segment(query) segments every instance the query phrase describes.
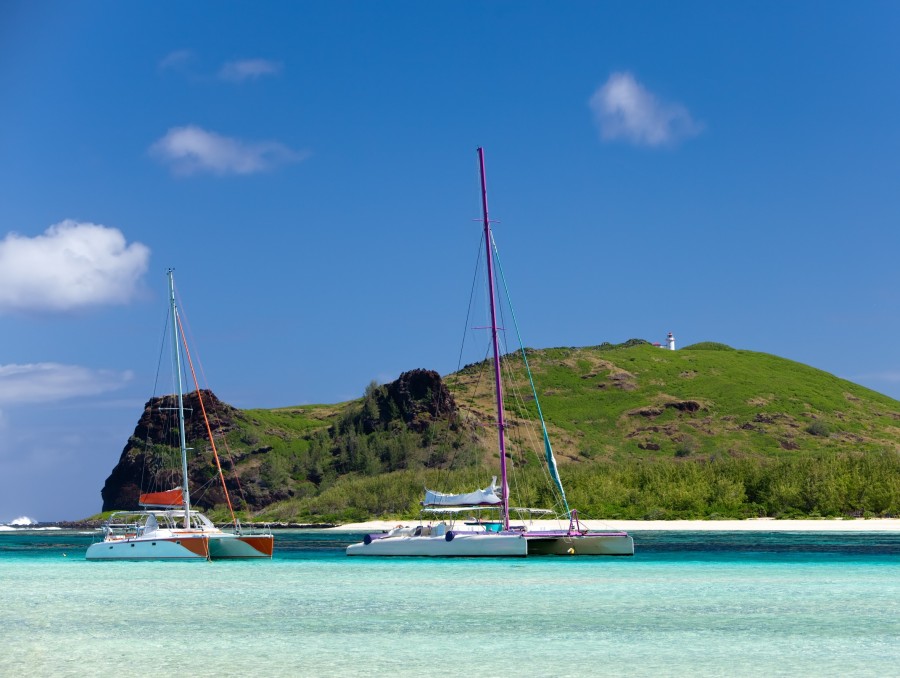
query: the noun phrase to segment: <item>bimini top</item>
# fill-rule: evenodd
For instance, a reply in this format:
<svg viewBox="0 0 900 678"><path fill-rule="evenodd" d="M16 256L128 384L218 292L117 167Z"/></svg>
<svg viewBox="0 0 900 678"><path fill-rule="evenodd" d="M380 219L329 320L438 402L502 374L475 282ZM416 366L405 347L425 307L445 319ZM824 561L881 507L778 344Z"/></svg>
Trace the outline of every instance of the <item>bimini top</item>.
<svg viewBox="0 0 900 678"><path fill-rule="evenodd" d="M432 491L426 488L425 499L421 504L426 507L480 506L493 506L501 504L501 499L497 494L498 487L496 475L494 476L491 485L487 488L464 494L448 494Z"/></svg>

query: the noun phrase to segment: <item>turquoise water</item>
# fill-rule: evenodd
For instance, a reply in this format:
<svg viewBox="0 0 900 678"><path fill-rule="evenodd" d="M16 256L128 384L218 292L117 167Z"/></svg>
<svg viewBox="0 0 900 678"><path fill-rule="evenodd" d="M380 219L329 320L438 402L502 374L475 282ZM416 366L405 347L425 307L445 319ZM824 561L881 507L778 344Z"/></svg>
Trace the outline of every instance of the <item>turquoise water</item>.
<svg viewBox="0 0 900 678"><path fill-rule="evenodd" d="M900 535L870 534L635 533L635 558L539 558L516 560L349 559L341 547L356 537L291 532L276 534L276 558L268 562L162 563L88 563L82 557L92 537L73 533L1 533L0 538L0 639L0 675L116 675L283 676L393 675L504 676L897 676L900 659Z"/></svg>

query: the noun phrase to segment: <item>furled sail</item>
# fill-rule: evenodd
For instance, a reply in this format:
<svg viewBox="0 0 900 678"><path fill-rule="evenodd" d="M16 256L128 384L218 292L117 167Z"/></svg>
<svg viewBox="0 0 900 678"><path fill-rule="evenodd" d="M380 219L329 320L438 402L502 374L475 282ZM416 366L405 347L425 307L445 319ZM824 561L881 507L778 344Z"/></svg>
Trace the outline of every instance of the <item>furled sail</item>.
<svg viewBox="0 0 900 678"><path fill-rule="evenodd" d="M495 475L489 487L464 494L448 494L432 491L427 489L423 506L431 507L440 506L444 507L461 506L491 506L501 504L501 499L496 492L500 489Z"/></svg>
<svg viewBox="0 0 900 678"><path fill-rule="evenodd" d="M164 507L177 506L181 506L184 500L181 486L165 491L141 494L139 500L140 506L159 506Z"/></svg>

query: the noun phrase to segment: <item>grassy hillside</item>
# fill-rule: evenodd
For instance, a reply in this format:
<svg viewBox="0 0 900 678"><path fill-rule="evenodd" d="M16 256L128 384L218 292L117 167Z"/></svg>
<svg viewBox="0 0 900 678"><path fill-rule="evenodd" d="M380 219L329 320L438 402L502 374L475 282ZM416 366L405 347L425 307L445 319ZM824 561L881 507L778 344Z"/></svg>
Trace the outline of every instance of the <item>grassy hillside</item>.
<svg viewBox="0 0 900 678"><path fill-rule="evenodd" d="M557 430L557 447L572 458L619 460L640 456L712 456L720 454L782 456L814 452L896 450L900 439L900 402L811 367L771 355L728 348L724 345L705 343L670 352L645 344L622 347L557 348L528 353L544 414ZM472 391L462 374L460 383L449 377L451 389L459 388L464 395ZM524 380L515 385L524 393Z"/></svg>
<svg viewBox="0 0 900 678"><path fill-rule="evenodd" d="M774 356L705 342L673 352L633 340L623 345L526 351L571 504L590 517L645 518L900 514L900 402L816 369ZM225 452L238 474L228 485L247 517L273 520L334 521L415 516L424 485L453 492L486 485L497 471L498 458L490 366L487 360L444 378L432 381L370 385L361 399L340 404L240 411L223 427ZM552 505L539 458L543 444L530 425L537 409L519 355L509 355L504 362L511 482L519 505ZM209 445L198 440L194 475L209 480ZM221 504L213 490L206 501L221 517Z"/></svg>

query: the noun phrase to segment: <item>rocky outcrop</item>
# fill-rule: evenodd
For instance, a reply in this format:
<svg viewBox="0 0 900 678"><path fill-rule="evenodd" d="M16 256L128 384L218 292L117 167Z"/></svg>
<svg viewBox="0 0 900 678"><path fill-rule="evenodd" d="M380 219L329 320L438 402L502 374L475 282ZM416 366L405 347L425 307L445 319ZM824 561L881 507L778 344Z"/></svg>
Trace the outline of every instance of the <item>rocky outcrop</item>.
<svg viewBox="0 0 900 678"><path fill-rule="evenodd" d="M416 369L401 374L397 380L373 390L366 395L361 420L363 431L368 434L380 430L384 430L391 422L400 420L411 430L421 434L435 419L449 418L455 415L457 411L455 400L438 373L432 370Z"/></svg>
<svg viewBox="0 0 900 678"><path fill-rule="evenodd" d="M457 405L437 371L418 369L403 373L394 383L369 386L360 406L352 407L325 432L324 423L319 436L261 420L251 412L242 412L220 401L210 390L201 392L223 468L228 492L234 507L254 512L276 502L305 495L329 472L342 473L366 468L365 455L378 459L378 468L388 470L427 463L418 456L430 454L441 445L423 446L423 441L432 424L442 421L444 430L456 419ZM169 395L149 400L134 430L102 490L103 510L137 510L140 493L170 489L182 483L176 397ZM190 449L188 469L192 505L205 510L227 503L214 461L198 396L195 392L184 396L186 440ZM404 450L396 450L397 432L405 430ZM231 449L223 449L222 438L233 430ZM271 440L279 441L274 450Z"/></svg>
<svg viewBox="0 0 900 678"><path fill-rule="evenodd" d="M139 495L143 492L168 489L181 484L177 404L176 395L167 395L148 400L132 435L128 440L118 462L107 479L101 493L103 501L102 510L138 510ZM197 391L184 395L185 421L185 433L188 445L196 450L208 448L208 435ZM210 390L202 390L202 398L214 436L224 435L235 427L236 409L222 402ZM192 488L204 484L209 476L209 461L202 455L192 454L188 465ZM201 508L208 508L225 499L219 485L194 502Z"/></svg>

